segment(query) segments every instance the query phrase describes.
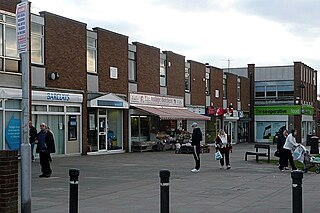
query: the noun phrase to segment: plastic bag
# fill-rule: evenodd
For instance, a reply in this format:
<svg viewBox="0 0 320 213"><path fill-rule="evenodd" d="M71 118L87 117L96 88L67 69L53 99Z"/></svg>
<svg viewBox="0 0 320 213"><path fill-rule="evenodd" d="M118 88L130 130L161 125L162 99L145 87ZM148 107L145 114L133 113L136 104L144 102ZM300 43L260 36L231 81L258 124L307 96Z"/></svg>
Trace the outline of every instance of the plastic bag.
<svg viewBox="0 0 320 213"><path fill-rule="evenodd" d="M299 146L297 146L292 154L294 160L297 160L301 158L304 151L303 147Z"/></svg>
<svg viewBox="0 0 320 213"><path fill-rule="evenodd" d="M220 151L216 151L218 152L215 152L215 159L218 160L222 159L223 157Z"/></svg>

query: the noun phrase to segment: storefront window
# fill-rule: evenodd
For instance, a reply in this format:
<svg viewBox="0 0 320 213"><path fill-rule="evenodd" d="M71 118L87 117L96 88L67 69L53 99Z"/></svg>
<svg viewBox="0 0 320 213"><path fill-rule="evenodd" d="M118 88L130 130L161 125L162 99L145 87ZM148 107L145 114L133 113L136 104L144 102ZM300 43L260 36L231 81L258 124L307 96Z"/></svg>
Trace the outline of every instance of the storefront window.
<svg viewBox="0 0 320 213"><path fill-rule="evenodd" d="M131 116L131 137L132 141L147 141L149 137L149 128L150 126L149 117L145 116Z"/></svg>
<svg viewBox="0 0 320 213"><path fill-rule="evenodd" d="M132 140L138 139L136 140L139 140L139 116L131 116L131 137L134 138L136 138Z"/></svg>
<svg viewBox="0 0 320 213"><path fill-rule="evenodd" d="M6 102L5 100L6 108L7 109L21 109L21 100L7 100Z"/></svg>
<svg viewBox="0 0 320 213"><path fill-rule="evenodd" d="M108 116L107 114L108 120L108 130L107 134L108 144L108 150L113 150L122 149L122 112L119 110L114 110L108 109Z"/></svg>
<svg viewBox="0 0 320 213"><path fill-rule="evenodd" d="M67 107L67 112L80 112L80 107Z"/></svg>
<svg viewBox="0 0 320 213"><path fill-rule="evenodd" d="M47 106L43 105L33 105L32 107L32 111L42 111L46 112L47 110Z"/></svg>
<svg viewBox="0 0 320 213"><path fill-rule="evenodd" d="M62 106L49 106L49 111L52 112L64 112L64 107Z"/></svg>
<svg viewBox="0 0 320 213"><path fill-rule="evenodd" d="M147 141L149 137L149 120L147 116L140 116L140 139L144 141Z"/></svg>

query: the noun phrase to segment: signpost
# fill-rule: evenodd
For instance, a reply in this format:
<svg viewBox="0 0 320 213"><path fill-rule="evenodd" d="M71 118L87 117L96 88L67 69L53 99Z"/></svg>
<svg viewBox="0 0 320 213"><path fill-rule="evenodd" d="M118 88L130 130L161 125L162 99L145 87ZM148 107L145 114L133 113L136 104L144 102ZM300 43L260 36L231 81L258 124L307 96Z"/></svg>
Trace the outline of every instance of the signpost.
<svg viewBox="0 0 320 213"><path fill-rule="evenodd" d="M22 0L22 2L17 5L16 10L16 26L17 46L17 50L20 55L21 61L22 83L22 112L23 116L22 125L22 131L21 156L21 213L31 213L31 147L29 143L29 128L28 124L30 115L29 114L29 106L30 94L29 85L30 77L29 79L30 67L29 44L29 2L26 0Z"/></svg>

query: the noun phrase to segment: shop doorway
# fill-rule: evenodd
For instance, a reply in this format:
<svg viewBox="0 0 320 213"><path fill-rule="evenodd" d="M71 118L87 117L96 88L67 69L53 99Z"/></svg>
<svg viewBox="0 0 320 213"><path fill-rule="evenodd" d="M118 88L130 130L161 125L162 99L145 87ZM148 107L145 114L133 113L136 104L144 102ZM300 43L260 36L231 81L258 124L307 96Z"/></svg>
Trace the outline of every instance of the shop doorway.
<svg viewBox="0 0 320 213"><path fill-rule="evenodd" d="M106 147L107 141L107 119L106 115L99 115L99 120L98 137L98 143L99 151L102 150L107 150L107 145Z"/></svg>
<svg viewBox="0 0 320 213"><path fill-rule="evenodd" d="M227 121L225 121L224 124L224 129L226 133L230 136L231 142L231 143L235 144L237 141L237 122Z"/></svg>

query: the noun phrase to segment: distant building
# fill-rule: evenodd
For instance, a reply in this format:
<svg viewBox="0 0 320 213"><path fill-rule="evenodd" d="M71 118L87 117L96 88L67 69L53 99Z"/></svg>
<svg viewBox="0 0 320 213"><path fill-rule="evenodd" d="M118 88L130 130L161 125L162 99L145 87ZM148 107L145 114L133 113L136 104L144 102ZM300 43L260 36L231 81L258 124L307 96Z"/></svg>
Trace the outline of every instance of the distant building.
<svg viewBox="0 0 320 213"><path fill-rule="evenodd" d="M254 141L261 142L271 141L273 137L280 128L283 127L289 130L289 131L294 128L298 130L298 141L306 142L307 135L313 132L316 128L317 80L317 71L301 62L294 62L294 65L282 66L276 66L256 67L252 65L247 68L230 68L223 71L233 73L254 79L254 85L252 85L251 89L254 99L254 117L251 118L254 122Z"/></svg>

